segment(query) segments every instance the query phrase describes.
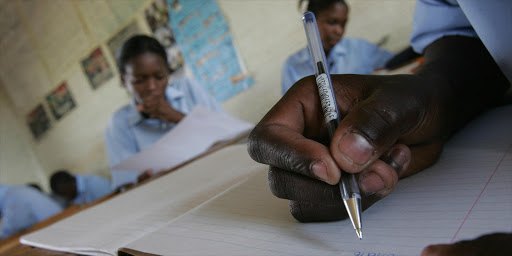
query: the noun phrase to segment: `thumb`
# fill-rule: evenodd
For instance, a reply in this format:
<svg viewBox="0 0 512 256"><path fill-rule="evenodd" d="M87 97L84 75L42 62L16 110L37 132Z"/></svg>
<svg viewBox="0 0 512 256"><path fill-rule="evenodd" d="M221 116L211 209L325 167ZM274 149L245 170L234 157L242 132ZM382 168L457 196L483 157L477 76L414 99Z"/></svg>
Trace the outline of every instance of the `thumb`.
<svg viewBox="0 0 512 256"><path fill-rule="evenodd" d="M390 79L382 78L371 82L379 83L379 87L374 87L370 92L367 97L344 110L345 115L334 135L330 145L331 154L340 168L348 172L356 173L362 171L378 159L393 146L401 135L408 132L419 123L422 108L421 97L414 97L410 90L394 83Z"/></svg>

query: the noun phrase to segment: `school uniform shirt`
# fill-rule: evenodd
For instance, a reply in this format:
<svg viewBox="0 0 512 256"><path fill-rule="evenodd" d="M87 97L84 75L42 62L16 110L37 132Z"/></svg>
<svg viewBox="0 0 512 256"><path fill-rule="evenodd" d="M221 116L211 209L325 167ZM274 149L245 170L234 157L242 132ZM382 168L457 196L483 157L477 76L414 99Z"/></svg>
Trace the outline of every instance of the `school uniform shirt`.
<svg viewBox="0 0 512 256"><path fill-rule="evenodd" d="M446 0L442 1L434 0L419 0L416 4L413 22L413 29L410 40L411 45L416 52L422 53L426 47L436 40L444 36L452 35L456 35L472 37L477 37L476 33L460 7L458 5L456 0Z"/></svg>
<svg viewBox="0 0 512 256"><path fill-rule="evenodd" d="M507 78L512 82L512 51L510 45L512 45L512 17L510 14L512 11L512 1L491 1L469 0L460 1L460 7L458 1L454 0L418 0L416 4L412 31L410 41L414 50L419 53L423 53L424 49L433 42L442 37L452 35L465 36L479 38L486 47Z"/></svg>
<svg viewBox="0 0 512 256"><path fill-rule="evenodd" d="M100 176L96 175L81 175L75 174L74 176L76 180L77 191L77 195L75 199L73 199L73 204L91 203L111 193L112 192L112 188L109 180Z"/></svg>
<svg viewBox="0 0 512 256"><path fill-rule="evenodd" d="M326 58L326 66L328 67L330 74L370 74L377 68L384 67L385 63L394 55L363 39L349 38L342 38L331 50ZM296 82L302 78L314 74L314 67L308 47L305 47L288 58L284 64L282 70L282 95Z"/></svg>
<svg viewBox="0 0 512 256"><path fill-rule="evenodd" d="M135 102L131 103L118 110L112 117L107 126L105 137L106 141L106 145L110 166L112 167L126 159L150 146L173 128L177 123L169 123L158 119L150 118L144 118L136 108ZM195 80L185 77L172 80L166 89L165 94L168 103L175 109L186 115L197 105L203 106L212 110L224 113L223 109L213 96L208 93L206 89ZM124 184L136 182L137 178L140 173L135 171L111 170L111 182L114 189Z"/></svg>
<svg viewBox="0 0 512 256"><path fill-rule="evenodd" d="M62 211L62 207L48 196L34 188L23 185L0 185L0 206L1 222L0 239L4 238L27 229L36 223L46 219Z"/></svg>

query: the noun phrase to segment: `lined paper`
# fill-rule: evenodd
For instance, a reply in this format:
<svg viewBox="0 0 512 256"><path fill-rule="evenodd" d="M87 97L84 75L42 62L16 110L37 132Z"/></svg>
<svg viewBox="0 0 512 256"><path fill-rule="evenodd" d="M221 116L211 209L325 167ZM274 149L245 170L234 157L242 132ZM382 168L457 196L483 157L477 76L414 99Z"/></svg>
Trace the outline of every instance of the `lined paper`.
<svg viewBox="0 0 512 256"><path fill-rule="evenodd" d="M357 238L349 220L323 223L298 223L290 216L287 200L277 199L269 192L265 167L255 167L256 175L176 219L164 227L129 244L125 247L139 251L165 255L347 255L355 256L386 255L419 255L426 244L445 243L474 238L490 232L512 232L512 106L490 112L470 125L463 131L451 139L438 163L418 174L400 181L396 189L387 197L362 213L364 240Z"/></svg>

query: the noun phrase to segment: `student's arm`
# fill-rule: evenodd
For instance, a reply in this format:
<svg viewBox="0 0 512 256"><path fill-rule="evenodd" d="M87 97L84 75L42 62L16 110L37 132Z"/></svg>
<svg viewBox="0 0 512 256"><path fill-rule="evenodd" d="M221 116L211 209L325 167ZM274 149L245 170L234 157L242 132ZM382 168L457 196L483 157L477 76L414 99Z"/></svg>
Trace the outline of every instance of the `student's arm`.
<svg viewBox="0 0 512 256"><path fill-rule="evenodd" d="M92 197L88 198L88 202L86 203L90 203L102 198L112 192L112 188L110 184L109 180L103 177L95 175L91 175L89 176L90 180L90 186Z"/></svg>

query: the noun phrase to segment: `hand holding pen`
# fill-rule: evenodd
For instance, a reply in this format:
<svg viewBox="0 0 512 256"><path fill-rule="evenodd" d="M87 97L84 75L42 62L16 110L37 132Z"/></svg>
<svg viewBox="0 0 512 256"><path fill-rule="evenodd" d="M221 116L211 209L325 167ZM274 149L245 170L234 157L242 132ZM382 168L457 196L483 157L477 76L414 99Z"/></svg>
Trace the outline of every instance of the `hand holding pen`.
<svg viewBox="0 0 512 256"><path fill-rule="evenodd" d="M256 126L249 138L248 150L252 158L259 162L270 165L269 178L270 189L278 197L290 200L290 211L296 219L302 222L340 220L348 217L344 204L340 201L341 195L338 185L343 172L354 173L361 192L363 210L390 193L398 183L398 179L411 175L427 167L436 161L441 151L443 142L438 132L439 121L437 100L429 90L434 87L417 75L385 76L343 75L331 75L333 90L341 120L331 139L330 139L314 75L306 77L296 83L275 105Z"/></svg>

